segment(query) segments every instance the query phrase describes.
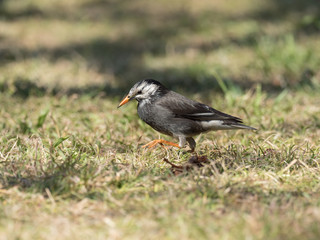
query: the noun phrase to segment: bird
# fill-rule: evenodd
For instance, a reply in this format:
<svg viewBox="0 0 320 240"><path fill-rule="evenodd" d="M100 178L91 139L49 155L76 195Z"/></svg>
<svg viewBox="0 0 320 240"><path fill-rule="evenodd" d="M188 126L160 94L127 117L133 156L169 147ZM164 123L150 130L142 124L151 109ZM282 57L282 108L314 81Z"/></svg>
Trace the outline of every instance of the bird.
<svg viewBox="0 0 320 240"><path fill-rule="evenodd" d="M161 139L154 140L142 146L144 148L151 148L159 144L164 145L170 145L175 147L184 148L187 142L190 148L190 152L194 152L196 147L196 143L193 137L202 133L219 130L245 129L252 130L257 130L257 129L243 124L241 119L219 111L207 105L190 99L182 95L167 88L159 82L153 79L145 79L138 82L130 89L128 93L117 107L119 108L134 99L138 102L137 111L140 118L158 132L170 136L179 140L179 144Z"/></svg>

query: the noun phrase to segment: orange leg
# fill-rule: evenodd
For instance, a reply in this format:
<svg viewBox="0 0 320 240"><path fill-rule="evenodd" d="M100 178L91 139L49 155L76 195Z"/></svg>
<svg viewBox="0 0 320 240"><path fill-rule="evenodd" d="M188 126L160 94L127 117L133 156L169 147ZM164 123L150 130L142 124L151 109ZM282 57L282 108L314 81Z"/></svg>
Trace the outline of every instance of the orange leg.
<svg viewBox="0 0 320 240"><path fill-rule="evenodd" d="M160 139L155 139L157 140L154 140L150 142L149 143L142 146L144 148L151 148L157 145L158 144L164 145L163 144L169 145L180 148L178 144L174 143L164 140Z"/></svg>

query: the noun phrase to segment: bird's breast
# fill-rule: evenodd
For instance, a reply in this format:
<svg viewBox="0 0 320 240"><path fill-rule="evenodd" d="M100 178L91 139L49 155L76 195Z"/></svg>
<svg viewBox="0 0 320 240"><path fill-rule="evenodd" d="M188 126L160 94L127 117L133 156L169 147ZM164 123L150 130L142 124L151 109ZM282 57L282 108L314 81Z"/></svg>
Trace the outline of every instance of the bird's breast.
<svg viewBox="0 0 320 240"><path fill-rule="evenodd" d="M140 101L138 105L137 110L139 116L144 122L149 123L149 121L152 121L153 116L152 112L152 108L151 104L145 101Z"/></svg>
<svg viewBox="0 0 320 240"><path fill-rule="evenodd" d="M154 129L164 134L168 135L172 135L172 134L169 130L166 121L166 117L158 111L153 103L146 101L142 101L138 103L137 111L140 118Z"/></svg>

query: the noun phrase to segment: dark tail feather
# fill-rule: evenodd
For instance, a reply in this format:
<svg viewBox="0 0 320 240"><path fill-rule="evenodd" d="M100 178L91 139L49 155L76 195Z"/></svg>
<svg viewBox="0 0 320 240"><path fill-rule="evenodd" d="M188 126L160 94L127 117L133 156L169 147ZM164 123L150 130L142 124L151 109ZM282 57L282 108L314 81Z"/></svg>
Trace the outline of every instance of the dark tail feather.
<svg viewBox="0 0 320 240"><path fill-rule="evenodd" d="M248 126L247 126L243 124L237 123L235 124L230 124L231 126L237 129L245 129L252 130L256 130L258 129Z"/></svg>

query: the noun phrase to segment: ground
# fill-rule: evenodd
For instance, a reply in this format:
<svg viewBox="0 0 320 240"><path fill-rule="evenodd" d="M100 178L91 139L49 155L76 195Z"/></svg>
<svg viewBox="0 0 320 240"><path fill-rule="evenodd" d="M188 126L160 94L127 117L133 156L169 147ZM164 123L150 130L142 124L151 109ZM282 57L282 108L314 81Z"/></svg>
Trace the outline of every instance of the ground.
<svg viewBox="0 0 320 240"><path fill-rule="evenodd" d="M231 1L191 0L134 1L98 0L43 1L35 0L1 0L0 6L0 239L252 239L320 239L320 139L320 43L320 6L318 1L252 0ZM150 77L155 78L177 92L210 105L219 110L242 118L246 124L255 127L259 131L220 131L200 135L196 138L198 154L207 156L211 163L201 168L195 168L175 176L165 158L178 165L184 164L192 155L185 150L157 148L150 150L141 149L142 145L160 136L139 119L133 102L117 110L118 103L136 81Z"/></svg>

